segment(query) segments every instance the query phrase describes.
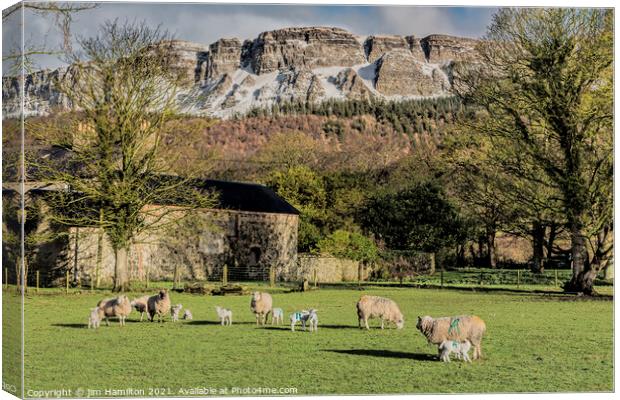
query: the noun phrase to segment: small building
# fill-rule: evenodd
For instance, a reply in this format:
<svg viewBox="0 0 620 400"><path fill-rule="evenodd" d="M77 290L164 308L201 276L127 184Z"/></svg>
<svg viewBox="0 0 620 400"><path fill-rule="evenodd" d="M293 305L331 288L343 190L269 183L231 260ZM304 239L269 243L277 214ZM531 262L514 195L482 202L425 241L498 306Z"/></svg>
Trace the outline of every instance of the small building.
<svg viewBox="0 0 620 400"><path fill-rule="evenodd" d="M297 243L299 212L272 190L260 184L211 180L203 180L200 185L201 189L219 192L219 203L217 208L196 210L194 215L186 219L172 231L153 233L135 239L129 254L129 276L132 281L161 280L217 280L222 278L223 267L227 266L229 279L237 281L248 280L268 280L271 267L279 280L287 280L297 263ZM66 240L60 242L64 248L46 252L47 256L38 257L37 265L30 265L31 269L48 270L44 275L48 284L58 283L65 276L61 271L69 271L73 280L88 285L95 280L104 285L112 281L114 272L114 254L107 240L94 228L71 227ZM98 248L102 248L100 268L97 268Z"/></svg>

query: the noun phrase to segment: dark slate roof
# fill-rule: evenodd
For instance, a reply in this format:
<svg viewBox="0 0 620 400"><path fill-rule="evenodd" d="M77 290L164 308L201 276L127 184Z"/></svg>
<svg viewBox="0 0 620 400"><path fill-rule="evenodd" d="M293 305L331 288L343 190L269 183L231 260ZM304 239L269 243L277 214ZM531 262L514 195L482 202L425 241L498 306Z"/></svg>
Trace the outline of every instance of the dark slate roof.
<svg viewBox="0 0 620 400"><path fill-rule="evenodd" d="M278 195L271 189L260 184L240 182L213 180L197 180L193 182L197 188L218 193L219 205L213 208L240 211L287 214L300 215L299 211ZM45 185L41 184L27 190L32 193L42 194L47 191L59 190L58 185ZM3 185L3 194L14 193L18 185ZM165 175L157 178L158 181L170 179L179 179L175 176Z"/></svg>
<svg viewBox="0 0 620 400"><path fill-rule="evenodd" d="M203 189L215 191L219 193L219 200L220 204L218 208L241 211L291 214L298 215L299 211L269 188L259 184L239 182L212 180L203 180L199 186Z"/></svg>

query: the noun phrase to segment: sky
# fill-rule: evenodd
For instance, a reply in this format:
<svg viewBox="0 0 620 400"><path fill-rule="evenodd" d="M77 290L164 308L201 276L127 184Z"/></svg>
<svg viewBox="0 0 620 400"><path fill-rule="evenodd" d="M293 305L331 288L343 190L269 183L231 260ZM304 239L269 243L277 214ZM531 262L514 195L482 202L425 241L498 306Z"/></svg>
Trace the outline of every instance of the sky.
<svg viewBox="0 0 620 400"><path fill-rule="evenodd" d="M100 3L95 9L83 11L75 15L72 30L73 34L87 37L96 34L96 27L105 20L118 18L145 22L150 25L156 26L160 24L178 39L209 44L220 38L236 37L242 40L255 38L261 32L285 27L306 26L331 26L340 27L359 35L390 34L425 36L432 33L439 33L470 37L479 37L483 35L496 9L485 7L366 6L362 5L274 5L151 3ZM31 43L44 43L48 47L58 44L60 37L50 19L27 14L25 18L25 41ZM38 68L54 68L62 64L58 57L45 55L37 58ZM11 24L6 21L3 27L3 48L10 47L11 33L17 24Z"/></svg>

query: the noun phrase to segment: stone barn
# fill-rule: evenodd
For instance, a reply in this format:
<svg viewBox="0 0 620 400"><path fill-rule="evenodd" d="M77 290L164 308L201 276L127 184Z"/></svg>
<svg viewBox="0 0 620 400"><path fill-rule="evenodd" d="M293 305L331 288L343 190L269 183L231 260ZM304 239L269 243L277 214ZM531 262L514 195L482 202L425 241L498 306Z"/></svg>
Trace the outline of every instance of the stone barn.
<svg viewBox="0 0 620 400"><path fill-rule="evenodd" d="M154 233L135 239L130 251L130 280L139 281L174 280L221 280L224 265L228 266L228 279L232 281L251 280L268 280L270 268L274 268L277 280L287 280L297 264L297 240L299 212L272 190L260 184L211 180L204 180L199 186L219 193L219 205L212 209L201 209L170 231L163 233ZM69 271L72 281L87 285L96 280L98 285L111 283L114 271L114 254L108 242L98 229L71 227L66 240L61 242L64 248L47 252L47 257L38 257L37 265L31 265L31 270L41 270L47 284L57 284L64 280L64 271ZM99 247L101 251L101 263L96 262Z"/></svg>

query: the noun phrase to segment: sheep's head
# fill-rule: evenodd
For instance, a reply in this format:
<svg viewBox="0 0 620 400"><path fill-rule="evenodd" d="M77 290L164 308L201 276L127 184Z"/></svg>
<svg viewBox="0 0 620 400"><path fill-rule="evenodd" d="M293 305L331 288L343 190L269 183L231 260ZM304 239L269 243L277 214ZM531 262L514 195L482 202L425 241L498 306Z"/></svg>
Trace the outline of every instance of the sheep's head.
<svg viewBox="0 0 620 400"><path fill-rule="evenodd" d="M165 299L166 298L168 294L166 289L161 289L163 290L160 290L159 294L159 298L161 299Z"/></svg>
<svg viewBox="0 0 620 400"><path fill-rule="evenodd" d="M396 322L397 329L402 329L404 326L404 318L401 316Z"/></svg>
<svg viewBox="0 0 620 400"><path fill-rule="evenodd" d="M253 298L253 300L258 301L261 297L261 293L259 292L253 292L252 296Z"/></svg>
<svg viewBox="0 0 620 400"><path fill-rule="evenodd" d="M420 332L424 333L424 331L428 330L428 327L430 323L431 325L433 319L429 316L426 316L422 317L418 316L417 320L416 327Z"/></svg>

